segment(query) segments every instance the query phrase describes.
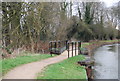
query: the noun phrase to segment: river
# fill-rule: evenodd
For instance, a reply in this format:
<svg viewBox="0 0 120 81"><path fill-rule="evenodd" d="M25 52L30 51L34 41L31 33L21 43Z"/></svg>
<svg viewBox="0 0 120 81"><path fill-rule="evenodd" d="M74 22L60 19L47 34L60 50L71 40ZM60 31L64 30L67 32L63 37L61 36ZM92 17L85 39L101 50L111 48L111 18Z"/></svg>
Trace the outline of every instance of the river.
<svg viewBox="0 0 120 81"><path fill-rule="evenodd" d="M118 56L120 56L119 54L120 50L120 44L115 44L111 45L107 45L100 47L97 49L96 50L94 53L93 59L95 60L95 64L93 68L94 70L93 71L94 79L118 79L118 72L120 74L118 71Z"/></svg>

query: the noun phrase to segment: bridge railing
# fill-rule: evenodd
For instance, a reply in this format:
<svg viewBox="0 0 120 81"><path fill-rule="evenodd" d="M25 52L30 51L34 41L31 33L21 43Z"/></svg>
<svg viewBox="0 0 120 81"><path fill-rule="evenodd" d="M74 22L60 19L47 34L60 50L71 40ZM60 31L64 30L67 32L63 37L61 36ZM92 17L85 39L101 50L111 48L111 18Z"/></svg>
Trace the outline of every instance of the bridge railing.
<svg viewBox="0 0 120 81"><path fill-rule="evenodd" d="M66 40L64 41L50 41L49 44L49 50L51 55L54 54L60 54L67 49L67 42L69 41Z"/></svg>
<svg viewBox="0 0 120 81"><path fill-rule="evenodd" d="M79 41L72 41L72 42L67 40L63 41L59 41L61 40L57 41L50 41L49 44L49 50L52 57L52 54L60 54L66 50L68 51L68 58L69 58L71 54L73 56L71 57L81 54L81 49L80 51L81 47L81 42Z"/></svg>
<svg viewBox="0 0 120 81"><path fill-rule="evenodd" d="M80 51L81 47L81 42L79 41L75 41L71 42L68 42L67 45L68 57L69 58L71 54L72 57L77 55L81 54L81 49Z"/></svg>

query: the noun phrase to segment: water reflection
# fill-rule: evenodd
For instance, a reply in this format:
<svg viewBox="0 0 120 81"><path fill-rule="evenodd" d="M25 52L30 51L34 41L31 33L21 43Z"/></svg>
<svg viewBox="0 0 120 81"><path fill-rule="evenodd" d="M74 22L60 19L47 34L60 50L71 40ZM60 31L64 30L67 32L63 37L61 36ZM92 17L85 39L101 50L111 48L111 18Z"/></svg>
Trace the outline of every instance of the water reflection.
<svg viewBox="0 0 120 81"><path fill-rule="evenodd" d="M114 45L106 45L99 48L93 53L95 53L93 57L94 57L95 61L94 72L94 78L97 79L118 79L118 46L120 45L116 44L112 44Z"/></svg>
<svg viewBox="0 0 120 81"><path fill-rule="evenodd" d="M120 58L120 45L118 45L118 58ZM118 75L119 81L120 81L120 70L118 70ZM118 59L118 68L120 68L120 59Z"/></svg>
<svg viewBox="0 0 120 81"><path fill-rule="evenodd" d="M116 52L116 46L115 45L111 45L111 47L110 45L108 50L114 52Z"/></svg>

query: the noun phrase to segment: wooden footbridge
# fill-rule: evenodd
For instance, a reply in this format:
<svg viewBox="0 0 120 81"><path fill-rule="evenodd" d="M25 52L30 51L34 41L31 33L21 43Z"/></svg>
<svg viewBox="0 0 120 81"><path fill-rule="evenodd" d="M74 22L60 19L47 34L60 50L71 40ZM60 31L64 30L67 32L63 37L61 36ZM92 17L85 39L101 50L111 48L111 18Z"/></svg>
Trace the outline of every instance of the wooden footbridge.
<svg viewBox="0 0 120 81"><path fill-rule="evenodd" d="M49 44L49 48L51 56L53 55L51 54L60 54L64 52L66 50L67 50L68 58L71 57L78 55L82 52L80 50L81 46L81 42L79 41L71 41L65 40L67 41L50 41Z"/></svg>

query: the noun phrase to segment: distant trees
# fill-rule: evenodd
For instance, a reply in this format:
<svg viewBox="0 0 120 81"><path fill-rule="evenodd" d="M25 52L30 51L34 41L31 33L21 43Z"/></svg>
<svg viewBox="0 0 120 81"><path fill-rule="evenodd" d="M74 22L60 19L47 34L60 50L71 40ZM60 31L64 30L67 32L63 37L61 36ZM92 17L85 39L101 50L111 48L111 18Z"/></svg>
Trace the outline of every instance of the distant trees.
<svg viewBox="0 0 120 81"><path fill-rule="evenodd" d="M113 17L113 13L114 13L111 7L111 9L110 9L104 6L106 5L102 2L82 2L77 4L77 8L76 8L78 11L78 16L76 16L76 17L77 25L74 25L70 28L68 29L71 29L72 35L73 36L75 37L73 38L78 39L83 41L96 40L103 40L112 39L116 39L117 35L118 37L118 32L117 34L118 30L116 29L115 29L117 25L116 24L116 19L114 15ZM76 29L74 28L79 28L75 30L78 30L76 31L75 32L75 36L74 33L72 30L72 29ZM74 23L72 24L76 24L76 22ZM69 32L68 34L70 35ZM74 19L73 21L75 21Z"/></svg>
<svg viewBox="0 0 120 81"><path fill-rule="evenodd" d="M47 42L45 41L56 40L62 40L74 38L75 39L83 41L96 40L101 40L114 39L118 38L117 30L115 29L118 24L119 26L119 19L120 21L119 14L119 5L115 6L114 6L110 9L106 8L104 4L101 2L81 2L77 3L67 2L60 2L56 3L52 2L51 3L47 2L2 2L2 36L3 46L12 49L18 48L26 45L30 47L31 51L35 52L35 48L37 44L38 46L38 42L42 41ZM73 12L75 12L79 15L73 15ZM76 5L74 9L73 6Z"/></svg>

